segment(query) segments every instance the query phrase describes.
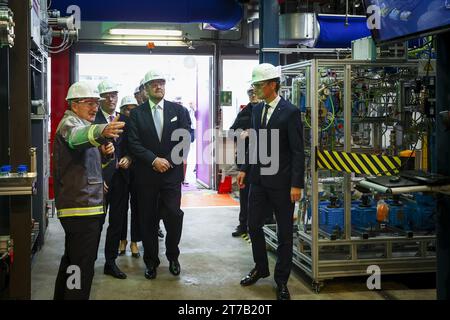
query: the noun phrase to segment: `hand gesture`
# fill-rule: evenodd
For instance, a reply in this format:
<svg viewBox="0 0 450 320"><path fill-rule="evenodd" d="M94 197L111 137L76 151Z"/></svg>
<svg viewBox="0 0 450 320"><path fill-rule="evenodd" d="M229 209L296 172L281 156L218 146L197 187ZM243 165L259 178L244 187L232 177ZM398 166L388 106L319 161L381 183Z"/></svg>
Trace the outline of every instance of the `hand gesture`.
<svg viewBox="0 0 450 320"><path fill-rule="evenodd" d="M120 116L121 115L117 115L114 119L114 120L109 123L105 128L102 133L102 136L106 138L118 138L119 136L123 131L124 125L125 127L125 122L122 122L118 121Z"/></svg>

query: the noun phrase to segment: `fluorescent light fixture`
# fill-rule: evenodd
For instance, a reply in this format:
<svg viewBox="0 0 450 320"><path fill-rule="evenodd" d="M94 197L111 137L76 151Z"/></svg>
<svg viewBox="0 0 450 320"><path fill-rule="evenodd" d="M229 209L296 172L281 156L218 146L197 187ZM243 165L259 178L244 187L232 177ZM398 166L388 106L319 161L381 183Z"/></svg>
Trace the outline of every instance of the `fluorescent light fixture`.
<svg viewBox="0 0 450 320"><path fill-rule="evenodd" d="M181 41L125 41L120 41L114 40L108 41L108 40L103 42L103 43L108 45L127 46L137 46L146 47L149 42L151 42L156 46L154 47L171 46L176 47L183 46L187 46L189 45L185 42Z"/></svg>
<svg viewBox="0 0 450 320"><path fill-rule="evenodd" d="M123 35L144 36L158 36L177 37L181 37L183 33L182 32L181 30L173 30L151 29L120 29L114 28L109 30L110 35Z"/></svg>

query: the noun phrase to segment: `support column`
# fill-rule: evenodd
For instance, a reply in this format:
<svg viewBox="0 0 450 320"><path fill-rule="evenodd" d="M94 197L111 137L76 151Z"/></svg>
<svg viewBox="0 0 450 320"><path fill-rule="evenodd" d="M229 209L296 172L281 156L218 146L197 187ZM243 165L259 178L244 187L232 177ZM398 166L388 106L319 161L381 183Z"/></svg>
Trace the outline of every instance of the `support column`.
<svg viewBox="0 0 450 320"><path fill-rule="evenodd" d="M15 26L15 45L11 50L10 65L10 162L14 171L19 164L27 164L30 169L30 157L29 152L31 145L31 105L30 76L29 72L30 64L30 3L26 0L13 0L9 5L14 14ZM10 299L31 299L31 229L32 209L31 196L12 196L10 203L10 235L14 242L14 262L11 267L10 290Z"/></svg>
<svg viewBox="0 0 450 320"><path fill-rule="evenodd" d="M259 19L260 51L259 58L261 63L270 63L276 66L280 65L280 60L279 53L271 52L263 52L262 49L265 48L279 48L279 6L277 1L273 0L261 0L259 7Z"/></svg>
<svg viewBox="0 0 450 320"><path fill-rule="evenodd" d="M10 104L9 97L9 55L10 47L0 48L0 166L3 165L9 164L9 128L10 124L9 119L9 108ZM0 196L0 234L7 234L9 223L9 197L5 196Z"/></svg>
<svg viewBox="0 0 450 320"><path fill-rule="evenodd" d="M432 155L435 160L436 166L433 171L440 174L450 176L450 131L446 131L439 114L442 111L450 110L450 93L448 89L450 88L450 32L448 32L437 36L437 67L436 90L436 112L437 116L436 121L435 149L437 154ZM450 263L450 197L441 195L438 201L437 224L437 296L438 300L446 300L450 299Z"/></svg>

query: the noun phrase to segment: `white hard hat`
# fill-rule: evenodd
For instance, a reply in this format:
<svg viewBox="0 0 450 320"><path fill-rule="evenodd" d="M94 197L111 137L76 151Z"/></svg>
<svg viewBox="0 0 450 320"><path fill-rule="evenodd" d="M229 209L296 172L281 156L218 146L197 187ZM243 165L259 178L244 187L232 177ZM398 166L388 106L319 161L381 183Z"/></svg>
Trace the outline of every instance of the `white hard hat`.
<svg viewBox="0 0 450 320"><path fill-rule="evenodd" d="M138 104L135 98L131 96L125 96L121 101L120 108L124 107L122 106L131 105L135 105L137 106Z"/></svg>
<svg viewBox="0 0 450 320"><path fill-rule="evenodd" d="M281 68L280 66L276 67L271 64L267 63L262 63L255 67L252 72L252 77L251 84L262 81L267 80L273 79L282 77L281 76Z"/></svg>
<svg viewBox="0 0 450 320"><path fill-rule="evenodd" d="M106 93L117 92L119 91L116 84L115 84L108 80L105 80L101 82L100 83L98 86L98 90L100 95Z"/></svg>
<svg viewBox="0 0 450 320"><path fill-rule="evenodd" d="M136 87L135 91L134 89L134 94L136 94L140 92L140 87Z"/></svg>
<svg viewBox="0 0 450 320"><path fill-rule="evenodd" d="M143 78L140 82L140 86L139 87L143 86L144 84L144 80Z"/></svg>
<svg viewBox="0 0 450 320"><path fill-rule="evenodd" d="M98 91L94 86L87 82L77 82L73 84L72 84L68 91L66 99L68 101L73 99L92 98L97 99L101 99L101 98Z"/></svg>
<svg viewBox="0 0 450 320"><path fill-rule="evenodd" d="M153 80L165 80L165 78L161 72L157 70L151 70L145 74L143 84L145 84Z"/></svg>

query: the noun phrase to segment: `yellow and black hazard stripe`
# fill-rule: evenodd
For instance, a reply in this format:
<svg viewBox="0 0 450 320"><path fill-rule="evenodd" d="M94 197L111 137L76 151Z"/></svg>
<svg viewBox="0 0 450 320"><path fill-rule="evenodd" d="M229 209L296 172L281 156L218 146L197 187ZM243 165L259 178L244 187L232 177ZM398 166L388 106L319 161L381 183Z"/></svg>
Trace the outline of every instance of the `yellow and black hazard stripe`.
<svg viewBox="0 0 450 320"><path fill-rule="evenodd" d="M372 175L395 175L399 173L399 169L401 166L401 159L398 157L393 157L381 155L375 155L359 153L351 153L334 151L330 151L317 149L316 166L319 169L327 169L342 172Z"/></svg>

